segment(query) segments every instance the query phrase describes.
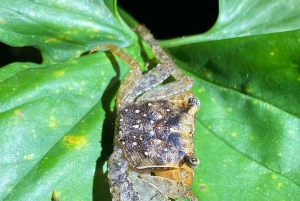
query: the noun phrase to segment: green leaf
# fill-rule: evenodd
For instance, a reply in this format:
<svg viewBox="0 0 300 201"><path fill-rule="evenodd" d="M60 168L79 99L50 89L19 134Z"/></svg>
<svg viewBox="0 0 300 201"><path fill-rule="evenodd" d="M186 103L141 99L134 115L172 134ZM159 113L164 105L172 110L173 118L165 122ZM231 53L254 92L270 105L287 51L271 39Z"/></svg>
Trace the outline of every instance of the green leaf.
<svg viewBox="0 0 300 201"><path fill-rule="evenodd" d="M184 45L192 43L207 41L214 41L245 36L265 34L289 31L300 29L300 2L295 0L285 1L281 0L274 2L275 1L245 0L241 1L237 0L227 1L229 0L219 0L219 17L214 27L204 34L178 39L164 41L160 44L167 47L172 46Z"/></svg>
<svg viewBox="0 0 300 201"><path fill-rule="evenodd" d="M65 1L45 1L41 0L31 1L14 0L16 1L1 0L1 6L0 11L1 15L0 20L1 24L0 29L0 40L5 43L14 46L32 46L38 48L41 52L45 63L54 63L78 57L83 53L102 43L112 43L115 45L123 47L131 44L130 38L135 37L132 32L128 27L124 26L122 21L112 11L117 10L113 6L113 1Z"/></svg>
<svg viewBox="0 0 300 201"><path fill-rule="evenodd" d="M27 2L1 0L0 16L0 40L12 46L34 46L41 50L44 60L42 65L27 63L14 63L0 69L0 127L1 131L0 146L0 200L50 200L53 189L60 200L111 200L106 175L106 161L112 151L115 112L114 107L115 96L119 86L129 69L124 63L109 53L83 54L95 46L106 43L111 43L121 47L143 66L143 59L136 35L124 23L117 12L114 1L46 1L39 0ZM194 86L192 90L202 103L197 118L195 140L196 155L201 159L201 165L195 172L195 178L192 189L200 200L297 200L300 195L299 116L300 100L298 96L300 90L299 45L300 37L299 22L300 4L297 0L270 2L244 0L244 1L220 1L220 18L210 31L202 35L164 41L160 43L180 67L194 79ZM122 11L123 18L133 26L136 22Z"/></svg>
<svg viewBox="0 0 300 201"><path fill-rule="evenodd" d="M270 2L254 1L232 2L220 1L220 16L214 27L206 34L185 38L166 41L160 43L168 48L168 52L174 59L178 65L190 72L195 81L194 92L201 99L202 107L197 117L197 133L195 137L196 152L203 163L196 171L196 177L193 188L200 200L297 200L300 195L300 158L299 154L300 130L300 100L298 96L300 90L299 43L300 34L299 25L299 2L295 1L288 2L284 1Z"/></svg>

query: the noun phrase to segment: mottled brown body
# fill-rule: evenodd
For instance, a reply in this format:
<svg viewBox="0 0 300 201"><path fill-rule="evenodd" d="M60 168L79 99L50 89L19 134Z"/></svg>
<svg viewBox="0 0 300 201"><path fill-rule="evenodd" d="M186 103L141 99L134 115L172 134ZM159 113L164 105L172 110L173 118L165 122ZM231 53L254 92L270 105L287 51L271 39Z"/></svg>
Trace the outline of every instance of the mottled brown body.
<svg viewBox="0 0 300 201"><path fill-rule="evenodd" d="M130 104L118 113L117 140L122 146L126 157L130 163L130 165L137 169L156 168L168 167L169 168L179 168L184 162L184 157L193 155L194 149L192 136L194 131L194 116L189 114L190 107L197 107L196 105L192 105L188 108L184 108L171 101L165 100L159 100L155 101L143 101Z"/></svg>
<svg viewBox="0 0 300 201"><path fill-rule="evenodd" d="M169 198L178 199L190 198L191 201L197 201L197 199L190 189L194 176L193 168L195 168L199 165L199 161L194 155L194 151L193 136L194 132L195 116L200 106L200 102L192 93L188 91L192 86L193 82L191 78L182 73L179 69L157 43L157 42L144 26L138 26L137 29L146 42L148 43L154 55L161 63L143 75L138 64L138 63L117 47L109 44L96 47L92 51L105 47L116 55L132 69L126 77L119 90L116 103L117 109L116 130L114 144L114 151L110 157L108 163L108 178L113 201L169 201ZM157 86L170 76L174 76L175 81L170 83Z"/></svg>

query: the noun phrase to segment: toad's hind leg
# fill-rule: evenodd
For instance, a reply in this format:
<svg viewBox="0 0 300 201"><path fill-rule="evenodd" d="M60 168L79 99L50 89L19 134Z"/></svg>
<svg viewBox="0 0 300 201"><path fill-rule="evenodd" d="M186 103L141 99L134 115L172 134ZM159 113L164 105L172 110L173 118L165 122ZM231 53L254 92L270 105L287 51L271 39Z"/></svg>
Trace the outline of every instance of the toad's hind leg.
<svg viewBox="0 0 300 201"><path fill-rule="evenodd" d="M163 64L167 66L171 66L172 68L172 76L177 80L175 81L156 88L152 90L147 92L140 97L139 100L160 99L164 99L171 96L182 93L188 90L192 87L193 83L193 80L182 72L171 59L161 47L159 46L157 41L146 27L142 25L139 25L136 29L138 30L141 35L148 44L156 58Z"/></svg>
<svg viewBox="0 0 300 201"><path fill-rule="evenodd" d="M150 32L144 25L140 25L136 27L136 28L140 34L143 38L148 44L157 60L164 64L171 65L172 65L173 69L173 70L172 74L175 79L178 80L184 77L187 77L173 62L166 52L160 47L157 41Z"/></svg>
<svg viewBox="0 0 300 201"><path fill-rule="evenodd" d="M144 180L156 186L160 191L164 192L164 194L171 198L176 199L180 199L190 198L190 201L198 201L198 200L195 195L191 192L189 187L180 182L172 181L172 180L161 177L153 176L142 174L141 176L143 180Z"/></svg>
<svg viewBox="0 0 300 201"><path fill-rule="evenodd" d="M141 200L132 183L127 176L126 173L128 166L127 162L121 158L122 154L122 150L119 147L115 146L113 154L110 156L108 166L108 179L110 187L110 191L113 201L141 201Z"/></svg>
<svg viewBox="0 0 300 201"><path fill-rule="evenodd" d="M127 103L132 103L136 97L161 83L168 77L171 75L173 68L171 65L165 64L159 64L154 68L145 74L143 75L137 62L131 57L127 55L124 51L119 48L115 46L110 44L102 45L96 47L91 50L91 52L97 51L99 49L106 48L118 57L132 69L128 74L123 82L120 87L118 94L116 103L119 110L126 106Z"/></svg>
<svg viewBox="0 0 300 201"><path fill-rule="evenodd" d="M165 195L158 189L153 185L148 182L141 179L138 173L132 171L128 171L128 176L129 178L132 182L134 186L134 187L139 194L140 198L144 201L170 201L166 195Z"/></svg>
<svg viewBox="0 0 300 201"><path fill-rule="evenodd" d="M119 89L116 102L117 108L121 108L123 106L127 103L133 102L135 97L133 97L133 91L137 83L141 80L143 76L139 65L136 60L135 60L118 47L115 46L110 44L104 44L106 45L101 45L97 46L90 51L90 53L91 53L100 49L102 49L106 48L111 52L118 57L132 69L127 75L124 80Z"/></svg>

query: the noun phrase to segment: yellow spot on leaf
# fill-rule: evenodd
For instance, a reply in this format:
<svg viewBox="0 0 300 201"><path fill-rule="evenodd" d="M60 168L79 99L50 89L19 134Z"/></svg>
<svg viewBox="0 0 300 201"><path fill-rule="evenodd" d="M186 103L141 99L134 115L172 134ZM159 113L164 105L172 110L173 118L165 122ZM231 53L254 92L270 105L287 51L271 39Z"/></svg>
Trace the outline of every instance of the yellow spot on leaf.
<svg viewBox="0 0 300 201"><path fill-rule="evenodd" d="M278 154L279 157L282 157L282 153L280 151Z"/></svg>
<svg viewBox="0 0 300 201"><path fill-rule="evenodd" d="M85 137L81 136L65 136L63 139L63 140L67 146L76 146L76 148L78 148L82 146L87 144L87 141Z"/></svg>
<svg viewBox="0 0 300 201"><path fill-rule="evenodd" d="M56 77L58 77L62 76L65 72L62 70L58 71L56 71L55 74Z"/></svg>
<svg viewBox="0 0 300 201"><path fill-rule="evenodd" d="M197 90L199 91L197 92L201 93L205 91L205 89L203 88L201 88Z"/></svg>
<svg viewBox="0 0 300 201"><path fill-rule="evenodd" d="M52 115L50 117L48 126L53 129L56 129L57 125L56 117Z"/></svg>
<svg viewBox="0 0 300 201"><path fill-rule="evenodd" d="M24 158L26 160L32 160L34 156L34 154L28 154L30 155L25 155Z"/></svg>
<svg viewBox="0 0 300 201"><path fill-rule="evenodd" d="M232 107L228 108L227 112L228 110L228 112L232 112L232 108L230 108Z"/></svg>
<svg viewBox="0 0 300 201"><path fill-rule="evenodd" d="M232 132L231 135L232 137L236 137L237 135L237 133L236 132Z"/></svg>
<svg viewBox="0 0 300 201"><path fill-rule="evenodd" d="M24 113L23 113L18 109L14 111L14 114L19 117L24 117Z"/></svg>
<svg viewBox="0 0 300 201"><path fill-rule="evenodd" d="M93 28L92 31L98 33L99 31L99 29L97 28Z"/></svg>
<svg viewBox="0 0 300 201"><path fill-rule="evenodd" d="M72 60L71 63L74 64L78 64L78 61L76 60ZM77 53L79 53L78 50Z"/></svg>
<svg viewBox="0 0 300 201"><path fill-rule="evenodd" d="M58 41L58 40L54 38L50 38L48 39L44 42L49 43L53 42L53 43Z"/></svg>
<svg viewBox="0 0 300 201"><path fill-rule="evenodd" d="M23 63L22 67L26 69L30 67L28 65L24 65Z"/></svg>
<svg viewBox="0 0 300 201"><path fill-rule="evenodd" d="M270 52L270 55L273 56L276 54L274 52Z"/></svg>
<svg viewBox="0 0 300 201"><path fill-rule="evenodd" d="M283 185L280 181L277 185L277 189L279 190L282 186Z"/></svg>
<svg viewBox="0 0 300 201"><path fill-rule="evenodd" d="M276 179L277 177L277 175L273 174L272 175L272 179Z"/></svg>

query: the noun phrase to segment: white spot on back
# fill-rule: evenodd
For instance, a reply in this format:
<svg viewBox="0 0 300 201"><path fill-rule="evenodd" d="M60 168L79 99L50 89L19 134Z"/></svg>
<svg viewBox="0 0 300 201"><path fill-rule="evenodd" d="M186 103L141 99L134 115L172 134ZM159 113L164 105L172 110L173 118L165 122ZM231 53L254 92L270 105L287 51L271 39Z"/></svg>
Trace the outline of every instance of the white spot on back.
<svg viewBox="0 0 300 201"><path fill-rule="evenodd" d="M141 111L139 110L135 110L135 113L139 113Z"/></svg>
<svg viewBox="0 0 300 201"><path fill-rule="evenodd" d="M147 157L149 154L148 152L144 152L144 153Z"/></svg>
<svg viewBox="0 0 300 201"><path fill-rule="evenodd" d="M137 144L137 142L133 142L133 146L136 146Z"/></svg>
<svg viewBox="0 0 300 201"><path fill-rule="evenodd" d="M152 106L152 104L150 103L148 103L148 106Z"/></svg>
<svg viewBox="0 0 300 201"><path fill-rule="evenodd" d="M133 125L133 128L139 128L139 125Z"/></svg>

